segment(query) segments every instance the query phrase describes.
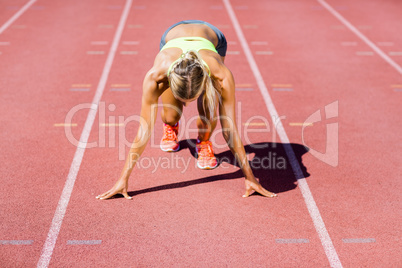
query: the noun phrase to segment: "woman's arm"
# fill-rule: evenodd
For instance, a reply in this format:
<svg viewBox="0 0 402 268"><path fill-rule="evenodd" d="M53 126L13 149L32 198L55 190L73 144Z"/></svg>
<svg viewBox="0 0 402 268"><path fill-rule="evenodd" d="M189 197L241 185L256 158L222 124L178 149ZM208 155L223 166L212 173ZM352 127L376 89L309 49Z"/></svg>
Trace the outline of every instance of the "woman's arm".
<svg viewBox="0 0 402 268"><path fill-rule="evenodd" d="M142 100L140 118L140 125L136 136L132 144L127 158L124 167L118 180L110 190L96 197L99 199L107 199L117 194L122 194L127 199L132 199L127 192L129 177L135 165L145 148L153 129L156 117L158 99L160 95L158 91L158 84L155 75L151 69L144 78Z"/></svg>
<svg viewBox="0 0 402 268"><path fill-rule="evenodd" d="M222 103L219 110L220 114L220 120L222 127L224 137L231 151L235 157L241 168L245 177L245 182L246 190L243 197L247 197L255 191L267 197L274 197L277 195L264 189L255 178L249 164L244 147L238 133L236 124L235 105L235 85L233 76L229 69L225 68L225 77L222 81Z"/></svg>

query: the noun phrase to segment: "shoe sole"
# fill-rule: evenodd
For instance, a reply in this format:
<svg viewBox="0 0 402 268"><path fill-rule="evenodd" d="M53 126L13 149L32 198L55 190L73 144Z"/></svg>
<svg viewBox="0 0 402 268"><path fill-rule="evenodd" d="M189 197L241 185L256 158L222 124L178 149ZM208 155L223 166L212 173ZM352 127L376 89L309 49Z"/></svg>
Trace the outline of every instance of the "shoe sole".
<svg viewBox="0 0 402 268"><path fill-rule="evenodd" d="M206 170L210 170L214 169L218 166L218 162L215 166L207 166L203 167L199 165L198 160L197 162L197 166L199 169Z"/></svg>
<svg viewBox="0 0 402 268"><path fill-rule="evenodd" d="M167 152L177 152L180 148L180 146L178 146L178 148L174 150L175 149L165 149L161 147L160 148L162 151Z"/></svg>

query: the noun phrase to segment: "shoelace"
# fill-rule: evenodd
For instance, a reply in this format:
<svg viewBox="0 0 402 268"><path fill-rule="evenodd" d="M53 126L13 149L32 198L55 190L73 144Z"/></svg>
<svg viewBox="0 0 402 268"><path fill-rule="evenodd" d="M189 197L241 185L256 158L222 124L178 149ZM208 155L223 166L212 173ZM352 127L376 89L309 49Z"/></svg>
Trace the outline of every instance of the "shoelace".
<svg viewBox="0 0 402 268"><path fill-rule="evenodd" d="M212 151L211 146L212 146L210 141L203 141L196 145L200 148L199 149L198 153L200 157L213 157L214 155Z"/></svg>
<svg viewBox="0 0 402 268"><path fill-rule="evenodd" d="M164 127L164 135L163 140L165 141L169 141L176 140L176 134L174 130L171 126L168 125Z"/></svg>

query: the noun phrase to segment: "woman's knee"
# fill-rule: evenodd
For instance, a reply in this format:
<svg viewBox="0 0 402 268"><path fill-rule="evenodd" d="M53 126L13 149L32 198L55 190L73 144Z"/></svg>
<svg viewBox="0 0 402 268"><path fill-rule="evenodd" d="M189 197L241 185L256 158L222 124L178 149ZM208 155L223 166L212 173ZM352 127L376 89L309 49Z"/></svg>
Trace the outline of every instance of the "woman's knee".
<svg viewBox="0 0 402 268"><path fill-rule="evenodd" d="M174 108L168 107L164 107L162 110L162 121L166 124L173 125L177 123L180 119L182 114L182 112L179 108L175 107Z"/></svg>

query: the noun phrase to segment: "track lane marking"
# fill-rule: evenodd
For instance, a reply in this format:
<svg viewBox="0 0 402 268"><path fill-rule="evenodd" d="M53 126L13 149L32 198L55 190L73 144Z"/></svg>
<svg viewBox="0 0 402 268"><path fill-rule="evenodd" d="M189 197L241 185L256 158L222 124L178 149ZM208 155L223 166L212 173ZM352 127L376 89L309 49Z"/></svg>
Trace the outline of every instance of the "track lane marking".
<svg viewBox="0 0 402 268"><path fill-rule="evenodd" d="M33 240L0 240L0 245L31 245L33 244Z"/></svg>
<svg viewBox="0 0 402 268"><path fill-rule="evenodd" d="M343 243L374 243L377 241L373 238L344 238L346 239L342 239Z"/></svg>
<svg viewBox="0 0 402 268"><path fill-rule="evenodd" d="M96 115L98 108L98 104L100 101L105 88L106 84L117 49L126 21L132 4L132 0L127 0L111 45L99 82L95 95L92 102L92 107L89 112L81 135L80 140L78 145L61 195L45 242L37 266L39 268L48 267L65 214L80 167L84 154L86 146Z"/></svg>
<svg viewBox="0 0 402 268"><path fill-rule="evenodd" d="M72 127L77 127L77 124L75 123L56 123L52 126L57 127L67 127L65 126Z"/></svg>
<svg viewBox="0 0 402 268"><path fill-rule="evenodd" d="M68 240L67 243L67 245L97 245L101 244L102 240Z"/></svg>
<svg viewBox="0 0 402 268"><path fill-rule="evenodd" d="M333 267L343 267L329 235L317 206L296 157L284 128L264 82L263 78L255 61L252 53L244 36L242 29L230 4L229 0L221 0L223 1L242 47L254 75L267 108L272 118L278 119L276 126L277 133L281 140L298 183L299 188L305 201L306 205L327 257L332 268Z"/></svg>
<svg viewBox="0 0 402 268"><path fill-rule="evenodd" d="M16 13L5 23L1 26L0 30L0 34L1 34L14 22L29 8L36 2L36 0L32 0L27 3Z"/></svg>
<svg viewBox="0 0 402 268"><path fill-rule="evenodd" d="M279 244L296 244L305 243L309 243L309 239L276 239L275 242Z"/></svg>
<svg viewBox="0 0 402 268"><path fill-rule="evenodd" d="M402 67L395 62L385 53L379 48L348 21L327 3L323 0L316 0L334 16L346 26L351 31L356 35L370 47L382 58L401 74L402 74Z"/></svg>

